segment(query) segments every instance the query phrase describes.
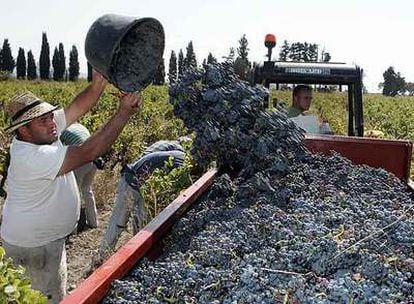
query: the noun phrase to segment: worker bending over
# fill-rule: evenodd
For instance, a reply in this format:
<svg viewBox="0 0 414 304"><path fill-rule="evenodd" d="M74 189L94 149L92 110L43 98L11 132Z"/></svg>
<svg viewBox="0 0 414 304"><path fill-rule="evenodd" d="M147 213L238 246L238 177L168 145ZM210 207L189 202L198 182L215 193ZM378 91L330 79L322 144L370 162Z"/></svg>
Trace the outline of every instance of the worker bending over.
<svg viewBox="0 0 414 304"><path fill-rule="evenodd" d="M118 190L114 206L110 220L104 236L101 242L97 255L92 258L92 265L100 264L107 256L113 252L121 233L126 227L132 217L133 234L136 234L143 226L146 215L145 214L144 201L140 191L140 187L145 180L155 169L164 167L166 161L173 157L173 168L179 167L183 164L185 156L185 151L179 142L190 139L184 136L177 141L159 141L147 148L136 162L124 166L121 172L121 177L118 186Z"/></svg>

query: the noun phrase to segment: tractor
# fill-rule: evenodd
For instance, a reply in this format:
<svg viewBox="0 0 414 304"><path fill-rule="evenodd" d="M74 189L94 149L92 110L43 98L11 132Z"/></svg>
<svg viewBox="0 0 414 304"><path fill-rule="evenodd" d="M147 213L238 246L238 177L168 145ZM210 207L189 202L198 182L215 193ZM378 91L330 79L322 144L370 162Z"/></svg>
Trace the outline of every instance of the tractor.
<svg viewBox="0 0 414 304"><path fill-rule="evenodd" d="M410 170L412 151L412 143L405 140L393 140L377 139L364 137L363 100L362 82L363 70L355 64L319 62L297 62L271 61L272 50L276 45L276 37L272 34L266 34L264 44L268 50L267 60L255 67L250 81L254 84L261 84L268 88L273 82L278 90L280 84L338 85L341 91L342 86L347 86L348 100L348 136L328 135L307 135L305 140L308 148L313 152L319 152L327 154L335 151L350 159L354 164L364 164L387 170L411 185Z"/></svg>
<svg viewBox="0 0 414 304"><path fill-rule="evenodd" d="M364 135L362 77L364 71L358 66L353 64L337 63L315 62L293 62L271 61L272 50L276 45L275 35L267 34L265 38L265 45L268 49L267 60L261 65L256 66L253 72L252 79L253 84L261 84L268 88L271 83L275 83L278 90L280 84L307 84L338 85L342 91L342 86L347 86L348 98L348 135L361 137Z"/></svg>

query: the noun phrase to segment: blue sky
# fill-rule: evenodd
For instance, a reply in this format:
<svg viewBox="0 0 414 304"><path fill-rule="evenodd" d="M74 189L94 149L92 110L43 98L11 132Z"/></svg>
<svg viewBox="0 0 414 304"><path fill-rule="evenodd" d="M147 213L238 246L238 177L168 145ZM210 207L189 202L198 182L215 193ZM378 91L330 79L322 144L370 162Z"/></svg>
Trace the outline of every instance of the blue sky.
<svg viewBox="0 0 414 304"><path fill-rule="evenodd" d="M51 50L60 42L64 43L67 58L71 45L77 45L80 54L81 72L86 72L86 61L83 48L86 34L92 22L105 13L114 13L131 16L144 17L154 17L160 20L164 27L166 35L166 45L164 57L167 63L172 49L178 52L180 48L184 50L190 40L192 39L199 63L211 51L217 58L226 55L231 46L237 47L241 35L246 34L250 48L249 57L251 61L264 61L266 52L263 42L266 33L276 34L279 47L286 38L289 42L304 41L316 43L331 53L333 61L355 63L363 68L366 76L364 82L370 91L376 91L378 83L382 81L382 73L391 65L410 81L414 82L414 40L411 36L414 29L414 1L406 0L383 1L379 0L358 1L354 0L342 1L313 0L253 1L237 0L223 1L183 0L168 1L130 0L109 0L93 1L79 0L67 1L49 0L31 1L27 0L11 1L2 0L2 11L0 19L0 39L8 38L15 57L19 47L23 47L26 52L31 49L37 61L40 53L41 32L46 30Z"/></svg>

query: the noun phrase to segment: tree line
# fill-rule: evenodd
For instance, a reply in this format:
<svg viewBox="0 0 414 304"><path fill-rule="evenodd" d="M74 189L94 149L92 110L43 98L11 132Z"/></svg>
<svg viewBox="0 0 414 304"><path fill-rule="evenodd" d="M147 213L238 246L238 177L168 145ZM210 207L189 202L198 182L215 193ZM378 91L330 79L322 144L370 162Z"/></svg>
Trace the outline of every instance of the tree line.
<svg viewBox="0 0 414 304"><path fill-rule="evenodd" d="M66 58L63 44L61 42L54 50L52 60L50 60L50 48L46 33L42 32L42 39L41 50L38 64L38 68L34 56L30 49L27 53L27 57L24 48L19 47L18 54L16 60L13 58L11 48L8 39L4 39L2 47L0 50L0 72L2 76L6 78L10 76L16 67L16 79L23 79L34 80L39 78L43 80L48 80L52 79L58 81L66 81L64 80L76 81L79 77L79 69L78 52L76 47L74 44L69 53L69 65L67 69L66 64Z"/></svg>
<svg viewBox="0 0 414 304"><path fill-rule="evenodd" d="M169 83L173 83L179 79L188 69L194 69L198 67L198 63L192 40L190 41L187 46L184 53L182 49L179 49L178 56L176 51L172 50L170 54L168 65L168 71L167 76ZM232 63L235 70L241 79L246 79L251 68L251 64L248 58L248 42L244 34L239 41L239 46L237 49L237 58L235 49L231 47L228 55L223 57L224 60ZM165 83L165 66L164 59L162 59L159 66L156 74L153 83L157 85L161 85ZM202 61L202 65L204 65L218 62L217 58L210 52L209 52L208 56Z"/></svg>
<svg viewBox="0 0 414 304"><path fill-rule="evenodd" d="M386 96L390 96L405 95L414 96L414 82L407 82L400 72L395 71L394 67L390 66L383 74L384 81L379 84L379 88L382 89L382 94Z"/></svg>
<svg viewBox="0 0 414 304"><path fill-rule="evenodd" d="M168 70L168 79L170 83L177 81L186 71L197 67L198 65L192 41L187 44L185 56L182 49L179 50L178 54L173 50L171 51ZM232 65L237 75L242 79L247 80L250 76L250 74L254 65L249 61L248 56L249 51L248 42L245 33L238 42L239 43L238 48L230 47L228 55L222 57L223 60ZM202 64L203 66L207 64L217 63L218 59L209 51L207 58L203 59Z"/></svg>
<svg viewBox="0 0 414 304"><path fill-rule="evenodd" d="M74 44L69 53L69 65L67 68L64 47L63 43L59 43L54 49L52 59L50 59L50 48L46 33L42 32L42 39L41 50L37 68L35 59L31 50L26 53L20 46L16 62L13 57L8 39L4 39L3 45L0 51L0 74L8 76L16 69L16 78L32 80L39 78L43 80L69 81L76 81L79 77L79 71L78 50ZM165 69L164 57L161 61L152 82L157 85L164 85L166 76L171 84L178 80L187 69L192 69L198 66L196 55L192 40L186 45L185 54L181 48L177 54L173 49L171 52L168 67L168 74L165 73ZM330 53L323 49L320 53L318 44L306 42L299 42L289 43L286 39L280 48L279 57L279 61L290 61L313 62L320 61L329 62L331 58ZM232 65L237 75L242 79L249 80L257 63L249 61L249 44L245 34L238 40L238 47L230 47L227 55L222 57L222 60ZM208 55L202 62L202 65L219 62L218 60L210 51ZM88 80L92 80L92 68L88 63Z"/></svg>
<svg viewBox="0 0 414 304"><path fill-rule="evenodd" d="M280 61L318 62L316 61L327 62L331 60L331 54L323 49L319 53L319 47L316 43L302 42L289 43L286 39L280 49L279 58ZM249 53L248 41L244 33L240 39L239 39L237 48L231 47L227 56L223 56L223 60L231 64L234 68L235 72L241 79L248 80L257 64L256 62L251 62L248 57ZM192 42L190 41L186 49L186 56L180 48L178 54L173 50L170 55L168 77L170 83L175 81L181 77L184 72L188 69L197 67L197 62ZM210 52L202 64L207 64L217 62L217 58Z"/></svg>
<svg viewBox="0 0 414 304"><path fill-rule="evenodd" d="M280 49L279 56L279 61L285 61L308 62L330 62L331 58L331 54L323 48L320 52L318 44L314 43L304 42L296 42L290 43L285 39Z"/></svg>

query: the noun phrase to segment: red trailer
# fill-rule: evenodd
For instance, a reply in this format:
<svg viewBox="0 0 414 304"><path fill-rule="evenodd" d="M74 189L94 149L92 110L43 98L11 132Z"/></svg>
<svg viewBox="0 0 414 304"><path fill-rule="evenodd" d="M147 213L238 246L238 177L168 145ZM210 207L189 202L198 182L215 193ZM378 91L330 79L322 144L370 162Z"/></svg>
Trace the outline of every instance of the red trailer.
<svg viewBox="0 0 414 304"><path fill-rule="evenodd" d="M138 262L146 256L155 260L162 251L162 239L169 231L172 226L185 212L209 187L214 181L218 171L212 169L206 173L169 205L145 227L122 247L84 281L70 294L65 297L61 303L65 304L74 303L97 303L102 300L109 289L112 281L123 277ZM305 141L308 148L311 152L328 154L336 151L349 159L355 164L365 164L370 166L387 170L405 182L411 188L411 182L409 178L412 149L412 143L408 141L396 140L388 140L341 136L307 136Z"/></svg>

